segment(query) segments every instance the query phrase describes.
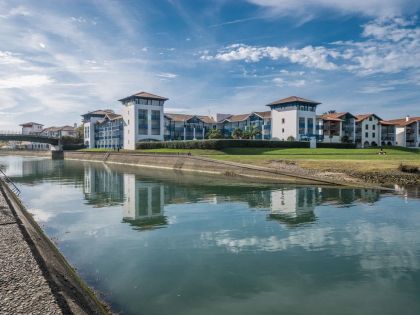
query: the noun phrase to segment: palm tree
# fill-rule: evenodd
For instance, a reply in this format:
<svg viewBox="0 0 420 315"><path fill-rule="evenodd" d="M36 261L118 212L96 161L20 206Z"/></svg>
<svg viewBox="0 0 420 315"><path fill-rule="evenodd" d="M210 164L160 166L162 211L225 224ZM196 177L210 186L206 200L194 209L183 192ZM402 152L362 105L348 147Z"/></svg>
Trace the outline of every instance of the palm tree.
<svg viewBox="0 0 420 315"><path fill-rule="evenodd" d="M247 139L255 139L256 136L262 133L261 132L256 126L252 125L245 131L245 132L243 136Z"/></svg>
<svg viewBox="0 0 420 315"><path fill-rule="evenodd" d="M235 139L241 139L243 136L243 131L239 128L235 128L237 129L234 129L232 133L232 137Z"/></svg>
<svg viewBox="0 0 420 315"><path fill-rule="evenodd" d="M208 132L207 137L209 139L222 139L224 138L223 135L219 129L212 129Z"/></svg>

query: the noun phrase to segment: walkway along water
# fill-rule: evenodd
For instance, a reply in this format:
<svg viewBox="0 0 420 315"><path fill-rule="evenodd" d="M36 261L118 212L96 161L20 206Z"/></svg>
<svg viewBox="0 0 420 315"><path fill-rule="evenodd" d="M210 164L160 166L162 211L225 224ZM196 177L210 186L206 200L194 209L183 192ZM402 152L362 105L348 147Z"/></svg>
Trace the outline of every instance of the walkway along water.
<svg viewBox="0 0 420 315"><path fill-rule="evenodd" d="M0 314L110 314L107 308L100 302L92 291L78 276L48 237L44 233L13 192L0 177L0 302Z"/></svg>

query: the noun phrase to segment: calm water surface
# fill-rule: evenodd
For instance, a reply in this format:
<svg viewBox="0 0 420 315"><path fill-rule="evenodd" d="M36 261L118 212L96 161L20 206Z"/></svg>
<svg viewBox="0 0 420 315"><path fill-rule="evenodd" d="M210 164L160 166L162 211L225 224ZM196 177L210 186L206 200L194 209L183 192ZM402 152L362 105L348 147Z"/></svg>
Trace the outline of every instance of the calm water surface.
<svg viewBox="0 0 420 315"><path fill-rule="evenodd" d="M183 176L179 174L70 161L54 161L36 158L0 157L0 162L22 190L21 197L28 209L87 283L99 291L116 312L129 314L420 314L420 201L408 193L402 196L367 189L340 189L316 187L264 186L228 183L198 175Z"/></svg>

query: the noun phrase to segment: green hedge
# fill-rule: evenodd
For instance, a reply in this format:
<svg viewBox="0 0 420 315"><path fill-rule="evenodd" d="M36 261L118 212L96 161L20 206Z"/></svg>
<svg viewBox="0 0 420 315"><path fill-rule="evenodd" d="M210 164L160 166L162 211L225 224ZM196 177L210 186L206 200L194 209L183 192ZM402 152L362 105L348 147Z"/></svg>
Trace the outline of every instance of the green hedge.
<svg viewBox="0 0 420 315"><path fill-rule="evenodd" d="M137 145L137 149L158 149L162 148L179 149L210 149L219 150L227 148L238 147L252 147L259 148L263 147L268 148L309 148L309 142L285 141L263 140L246 140L226 139L202 140L178 141L147 142L139 142Z"/></svg>
<svg viewBox="0 0 420 315"><path fill-rule="evenodd" d="M63 150L69 151L72 150L78 150L86 148L84 147L86 146L82 143L83 144L63 144Z"/></svg>

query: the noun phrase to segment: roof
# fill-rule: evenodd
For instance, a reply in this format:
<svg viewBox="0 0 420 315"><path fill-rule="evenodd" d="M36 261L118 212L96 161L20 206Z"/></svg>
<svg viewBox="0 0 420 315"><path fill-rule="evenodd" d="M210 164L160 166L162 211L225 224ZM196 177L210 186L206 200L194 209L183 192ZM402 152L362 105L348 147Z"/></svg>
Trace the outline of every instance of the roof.
<svg viewBox="0 0 420 315"><path fill-rule="evenodd" d="M122 119L122 115L117 114L113 113L109 113L111 114L107 114L106 117L110 120Z"/></svg>
<svg viewBox="0 0 420 315"><path fill-rule="evenodd" d="M220 122L226 121L231 122L238 122L243 121L247 119L252 115L254 114L262 118L270 118L271 116L271 111L266 111L262 112L253 112L245 114L233 115L231 115L221 120Z"/></svg>
<svg viewBox="0 0 420 315"><path fill-rule="evenodd" d="M266 105L269 106L284 104L295 102L308 103L306 104L318 105L322 103L295 96L291 96L286 98L277 100Z"/></svg>
<svg viewBox="0 0 420 315"><path fill-rule="evenodd" d="M408 117L408 119L406 118L395 119L391 120L383 121L380 123L384 124L400 126L406 126L418 121L420 122L420 117Z"/></svg>
<svg viewBox="0 0 420 315"><path fill-rule="evenodd" d="M167 98L150 93L142 91L142 92L137 93L119 100L119 101L123 101L133 97L145 98L148 99L161 100L165 101L169 99Z"/></svg>
<svg viewBox="0 0 420 315"><path fill-rule="evenodd" d="M346 114L350 114L345 112L341 112L339 113L330 113L324 114L320 116L318 116L324 120L337 121L342 121L341 117L342 117Z"/></svg>
<svg viewBox="0 0 420 315"><path fill-rule="evenodd" d="M60 127L54 127L56 126L50 127L43 129L43 132L48 132L65 131L75 131L75 128L71 126L67 125Z"/></svg>
<svg viewBox="0 0 420 315"><path fill-rule="evenodd" d="M169 113L165 113L165 116L169 119L176 122L185 122L193 118L194 117L196 117L205 123L216 123L216 122L213 118L209 116L197 115L177 114Z"/></svg>
<svg viewBox="0 0 420 315"><path fill-rule="evenodd" d="M43 126L43 124L41 124L33 122L28 122L26 123L20 124L20 126L25 127L29 127L34 125L38 125Z"/></svg>
<svg viewBox="0 0 420 315"><path fill-rule="evenodd" d="M370 118L368 117L374 116L379 120L383 120L380 117L373 113L368 113L370 114L360 114L355 116L356 118L356 122L360 122L364 120Z"/></svg>
<svg viewBox="0 0 420 315"><path fill-rule="evenodd" d="M82 116L91 115L102 115L104 116L108 114L114 114L114 111L109 109L103 109L105 110L100 109L98 110L92 111L82 115Z"/></svg>

